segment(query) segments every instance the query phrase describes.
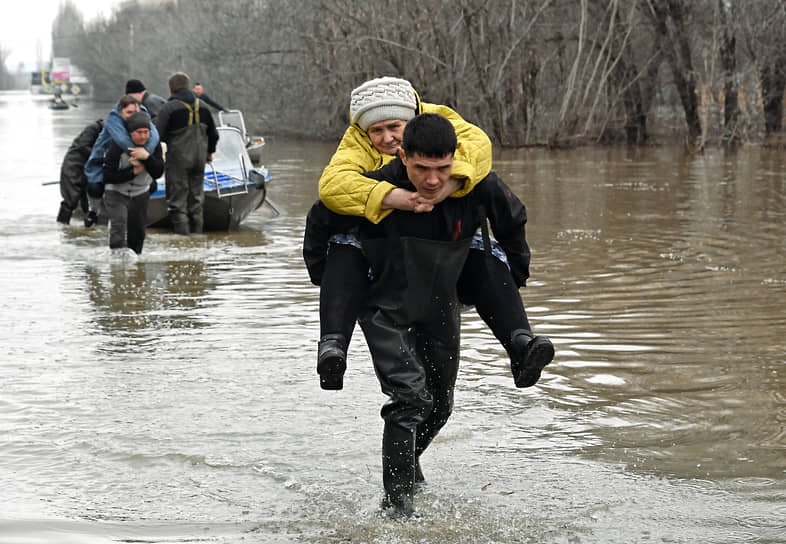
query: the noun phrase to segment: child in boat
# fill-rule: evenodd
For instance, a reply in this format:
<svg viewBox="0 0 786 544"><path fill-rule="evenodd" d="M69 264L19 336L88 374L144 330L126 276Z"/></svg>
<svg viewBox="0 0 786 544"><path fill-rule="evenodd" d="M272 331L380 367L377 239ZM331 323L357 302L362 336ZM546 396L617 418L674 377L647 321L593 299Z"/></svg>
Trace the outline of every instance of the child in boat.
<svg viewBox="0 0 786 544"><path fill-rule="evenodd" d="M139 111L130 116L125 122L128 133L135 147L123 148L113 141L109 145L103 163L103 176L105 188L103 198L109 221L109 249L130 248L137 254L141 254L146 232L148 202L151 194L156 190L157 185L156 180L164 173L164 163L161 145L157 144L152 154L143 147L150 137L151 122L146 113Z"/></svg>

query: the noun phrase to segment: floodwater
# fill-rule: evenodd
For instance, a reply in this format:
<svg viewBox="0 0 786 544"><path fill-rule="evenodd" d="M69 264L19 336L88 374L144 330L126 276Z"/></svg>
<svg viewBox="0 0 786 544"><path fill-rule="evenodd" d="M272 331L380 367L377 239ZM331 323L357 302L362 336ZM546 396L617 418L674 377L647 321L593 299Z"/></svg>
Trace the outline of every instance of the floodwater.
<svg viewBox="0 0 786 544"><path fill-rule="evenodd" d="M415 499L422 518L400 523L381 518L381 395L361 333L355 333L343 392L320 391L315 370L319 291L309 283L300 255L304 216L316 195L316 181L336 145L268 139L263 161L274 177L268 195L288 213L276 217L267 207L254 213L240 231L185 238L152 229L139 261L117 261L107 251L107 227L58 226L59 188L41 183L58 179L60 162L73 136L111 107L81 102L69 111L50 111L44 101L23 93L0 93L0 462L0 544L144 542L273 543L689 543L786 543L786 152L752 147L730 154L715 149L693 157L676 148L496 151L495 168L529 207L528 238L533 250L532 279L522 293L536 332L551 336L558 351L536 388L514 388L504 352L472 310L463 316L462 362L454 416L422 460L429 486Z"/></svg>

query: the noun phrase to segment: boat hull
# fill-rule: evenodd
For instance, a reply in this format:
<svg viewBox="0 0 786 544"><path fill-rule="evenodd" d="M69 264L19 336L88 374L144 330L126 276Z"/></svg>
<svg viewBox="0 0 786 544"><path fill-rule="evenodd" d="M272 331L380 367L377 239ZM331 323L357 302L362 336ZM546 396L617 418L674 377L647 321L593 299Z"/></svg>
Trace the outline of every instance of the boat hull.
<svg viewBox="0 0 786 544"><path fill-rule="evenodd" d="M204 231L236 230L249 214L263 205L266 197L266 186L249 186L247 193L236 194L229 196L219 196L215 190L206 191L203 208ZM148 207L148 226L155 228L171 228L171 222L169 218L166 200L163 191L157 191L150 200Z"/></svg>

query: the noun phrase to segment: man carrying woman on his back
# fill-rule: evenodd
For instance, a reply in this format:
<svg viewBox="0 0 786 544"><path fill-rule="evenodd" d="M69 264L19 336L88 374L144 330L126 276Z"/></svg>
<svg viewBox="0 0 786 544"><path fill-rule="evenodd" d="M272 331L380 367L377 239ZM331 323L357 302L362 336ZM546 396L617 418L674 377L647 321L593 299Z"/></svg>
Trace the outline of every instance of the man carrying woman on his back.
<svg viewBox="0 0 786 544"><path fill-rule="evenodd" d="M146 232L148 202L151 194L156 190L157 184L155 180L164 173L164 161L161 145L157 144L151 154L143 147L150 138L151 124L149 116L145 112L137 111L128 117L124 124L135 147L124 149L112 140L103 159L104 203L109 218L110 232L109 244L111 249L130 248L137 254L141 254Z"/></svg>

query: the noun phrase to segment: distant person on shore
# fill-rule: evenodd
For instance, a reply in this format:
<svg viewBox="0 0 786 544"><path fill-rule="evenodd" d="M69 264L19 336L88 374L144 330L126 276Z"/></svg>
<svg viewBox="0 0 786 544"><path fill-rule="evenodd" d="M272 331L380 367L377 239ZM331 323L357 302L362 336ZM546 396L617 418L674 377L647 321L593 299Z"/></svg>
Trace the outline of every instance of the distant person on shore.
<svg viewBox="0 0 786 544"><path fill-rule="evenodd" d="M148 202L151 194L155 192L157 185L156 179L164 173L164 162L162 148L159 143L151 154L143 147L150 137L151 123L149 116L144 112L138 111L129 116L125 123L129 135L136 147L130 149L122 147L111 141L103 160L103 176L105 187L103 198L109 221L109 249L131 248L138 256L142 252L146 231Z"/></svg>
<svg viewBox="0 0 786 544"><path fill-rule="evenodd" d="M95 143L85 166L85 173L88 185L87 192L90 198L90 210L85 219L85 226L91 226L96 222L98 214L103 211L103 204L101 198L103 194L103 159L110 142L115 142L122 148L127 149L137 147L130 137L124 123L132 114L140 110L140 105L137 99L129 95L124 95L109 114ZM144 145L145 150L149 153L153 152L160 140L156 127L152 124L150 137Z"/></svg>
<svg viewBox="0 0 786 544"><path fill-rule="evenodd" d="M195 82L193 88L193 92L195 96L210 106L214 108L219 111L225 111L225 108L216 102L212 99L204 92L203 87L199 82Z"/></svg>
<svg viewBox="0 0 786 544"><path fill-rule="evenodd" d="M134 96L147 111L153 121L167 100L162 97L148 92L142 82L137 79L131 79L126 82L125 91L127 95Z"/></svg>
<svg viewBox="0 0 786 544"><path fill-rule="evenodd" d="M206 162L211 161L218 141L218 132L209 108L200 106L201 102L190 89L190 80L187 74L177 71L170 77L168 82L171 95L168 101L159 112L155 122L162 139L167 145L165 169L166 181L166 195L170 220L174 233L185 235L202 233L204 228L203 206L204 202L204 169Z"/></svg>
<svg viewBox="0 0 786 544"><path fill-rule="evenodd" d="M322 389L341 389L349 341L369 284L367 260L354 233L337 226L330 213L363 217L376 224L397 209L425 213L447 198L467 197L491 169L491 141L481 129L469 123L448 107L422 102L409 82L401 78L383 77L367 81L352 91L350 98L350 125L319 181L321 200L314 205L308 215L303 253L312 283L320 286L320 334L317 368ZM490 237L487 243L478 231L458 281L458 293L462 303L474 306L509 355L511 371L516 387L531 387L539 380L542 369L554 358L554 348L549 338L533 334L519 291L528 277L514 267L519 255L506 255L498 241ZM400 146L406 122L418 113L437 113L447 118L454 127L458 142L452 166L452 175L439 191L427 195L368 178L362 173L375 170L394 159Z"/></svg>
<svg viewBox="0 0 786 544"><path fill-rule="evenodd" d="M99 119L85 127L69 146L61 165L59 185L62 199L56 221L68 225L74 211L80 206L86 221L89 208L87 192L87 179L85 173L85 166L94 145L103 127L103 120Z"/></svg>

